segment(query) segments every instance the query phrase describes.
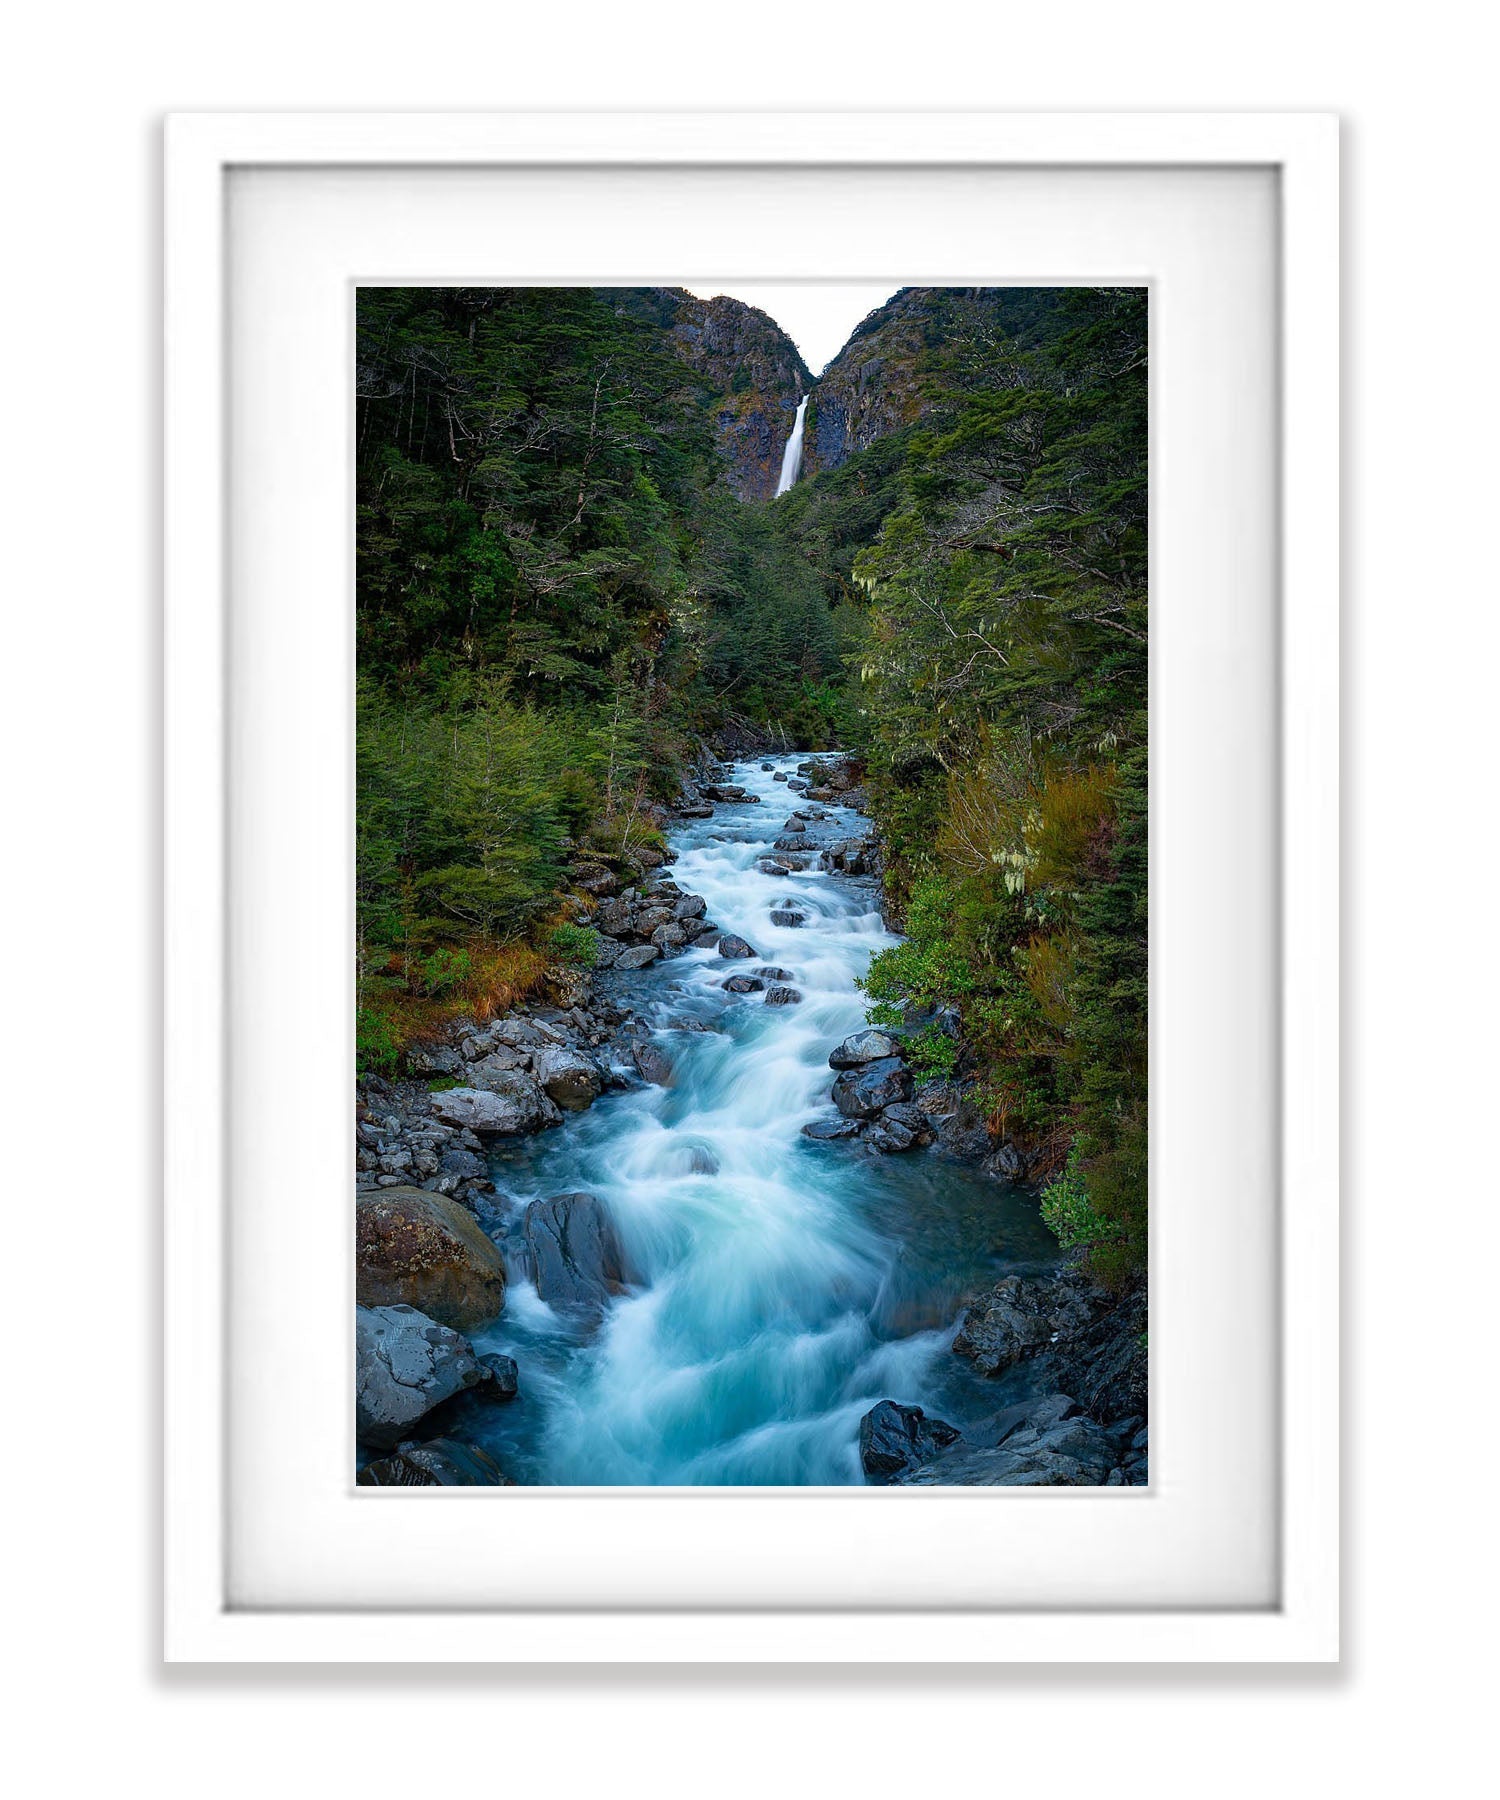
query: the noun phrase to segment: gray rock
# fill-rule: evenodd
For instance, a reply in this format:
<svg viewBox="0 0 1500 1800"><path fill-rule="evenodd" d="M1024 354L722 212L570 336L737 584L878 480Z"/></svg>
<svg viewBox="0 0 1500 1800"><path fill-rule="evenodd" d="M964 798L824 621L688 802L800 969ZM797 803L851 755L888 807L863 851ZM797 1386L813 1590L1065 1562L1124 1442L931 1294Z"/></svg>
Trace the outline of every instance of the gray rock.
<svg viewBox="0 0 1500 1800"><path fill-rule="evenodd" d="M859 1429L860 1461L868 1481L876 1485L888 1484L913 1470L945 1448L961 1440L957 1428L940 1419L928 1418L922 1409L884 1400L862 1417Z"/></svg>
<svg viewBox="0 0 1500 1800"><path fill-rule="evenodd" d="M802 994L796 988L781 984L774 984L767 989L763 1003L769 1006L784 1006L800 1004L803 998Z"/></svg>
<svg viewBox="0 0 1500 1800"><path fill-rule="evenodd" d="M762 966L752 971L755 975L767 981L782 982L791 982L794 978L791 972L778 966Z"/></svg>
<svg viewBox="0 0 1500 1800"><path fill-rule="evenodd" d="M660 948L652 944L644 944L629 949L622 953L615 964L616 969L623 971L633 971L643 969L658 960L661 954Z"/></svg>
<svg viewBox="0 0 1500 1800"><path fill-rule="evenodd" d="M458 1077L463 1073L463 1057L457 1049L451 1046L428 1046L416 1045L407 1049L404 1060L407 1070L416 1075Z"/></svg>
<svg viewBox="0 0 1500 1800"><path fill-rule="evenodd" d="M562 1115L531 1077L514 1072L509 1078L517 1086L504 1092L492 1088L465 1087L434 1094L431 1099L432 1111L445 1123L474 1131L482 1137L524 1135L560 1121Z"/></svg>
<svg viewBox="0 0 1500 1800"><path fill-rule="evenodd" d="M917 1145L924 1146L934 1141L935 1134L930 1122L921 1108L912 1102L896 1102L887 1106L880 1116L879 1123L887 1128L899 1127L910 1134Z"/></svg>
<svg viewBox="0 0 1500 1800"><path fill-rule="evenodd" d="M1053 1395L1032 1408L1018 1424L1007 1418L997 1442L993 1433L972 1432L965 1441L895 1478L915 1485L1104 1486L1118 1462L1110 1436L1097 1422L1083 1415L1068 1395Z"/></svg>
<svg viewBox="0 0 1500 1800"><path fill-rule="evenodd" d="M845 1139L858 1135L862 1128L859 1120L841 1117L814 1121L803 1127L803 1135L816 1141L828 1141Z"/></svg>
<svg viewBox="0 0 1500 1800"><path fill-rule="evenodd" d="M787 821L784 828L788 834L800 834L806 832L806 822L799 816L794 814Z"/></svg>
<svg viewBox="0 0 1500 1800"><path fill-rule="evenodd" d="M536 1053L534 1063L535 1075L547 1096L555 1105L566 1111L582 1111L590 1107L604 1089L604 1074L597 1061L584 1050L568 1045L552 1045Z"/></svg>
<svg viewBox="0 0 1500 1800"><path fill-rule="evenodd" d="M475 1391L482 1396L499 1401L508 1401L516 1397L519 1390L519 1374L517 1362L511 1357L496 1353L487 1353L478 1358L482 1370L488 1371L488 1380L483 1379Z"/></svg>
<svg viewBox="0 0 1500 1800"><path fill-rule="evenodd" d="M1012 1142L1008 1141L983 1160L982 1167L984 1173L1009 1181L1020 1181L1026 1173L1027 1159Z"/></svg>
<svg viewBox="0 0 1500 1800"><path fill-rule="evenodd" d="M706 911L706 899L700 895L687 894L677 901L674 907L674 917L681 922L702 918Z"/></svg>
<svg viewBox="0 0 1500 1800"><path fill-rule="evenodd" d="M851 1069L839 1075L833 1085L832 1096L834 1103L845 1116L870 1120L888 1105L909 1099L913 1088L911 1076L899 1060L893 1057L871 1061L858 1069Z"/></svg>
<svg viewBox="0 0 1500 1800"><path fill-rule="evenodd" d="M512 1485L489 1455L481 1448L448 1438L437 1438L421 1444L403 1446L392 1456L373 1461L356 1475L356 1485L377 1486L427 1486Z"/></svg>
<svg viewBox="0 0 1500 1800"><path fill-rule="evenodd" d="M525 1211L523 1229L538 1295L554 1308L598 1319L613 1296L623 1293L626 1283L624 1258L613 1223L599 1199L586 1193L572 1193L532 1202Z"/></svg>
<svg viewBox="0 0 1500 1800"><path fill-rule="evenodd" d="M632 1059L643 1080L653 1085L668 1087L674 1083L674 1066L672 1057L662 1046L649 1039L636 1041L631 1047Z"/></svg>
<svg viewBox="0 0 1500 1800"><path fill-rule="evenodd" d="M1080 1329L1090 1317L1087 1300L1080 1290L1063 1279L1031 1280L1011 1274L968 1307L952 1346L955 1353L970 1358L981 1374L994 1375Z"/></svg>
<svg viewBox="0 0 1500 1800"><path fill-rule="evenodd" d="M787 908L776 908L769 915L769 922L778 927L787 928L797 928L806 924L806 915L798 911Z"/></svg>
<svg viewBox="0 0 1500 1800"><path fill-rule="evenodd" d="M466 1338L406 1304L356 1308L356 1419L358 1440L369 1448L388 1449L410 1436L417 1422L436 1406L483 1380L481 1369Z"/></svg>
<svg viewBox="0 0 1500 1800"><path fill-rule="evenodd" d="M687 941L687 934L682 925L674 922L660 925L651 933L651 942L661 950L664 956L673 956L683 948Z"/></svg>
<svg viewBox="0 0 1500 1800"><path fill-rule="evenodd" d="M828 1057L829 1066L837 1070L846 1070L861 1067L875 1061L899 1056L899 1049L895 1040L885 1032L875 1029L867 1029L853 1034L844 1040Z"/></svg>
<svg viewBox="0 0 1500 1800"><path fill-rule="evenodd" d="M758 953L748 941L734 934L730 933L720 936L717 947L719 955L729 959L758 958Z"/></svg>
<svg viewBox="0 0 1500 1800"><path fill-rule="evenodd" d="M778 771L773 773L773 781L783 783L787 782L788 778L784 772Z"/></svg>
<svg viewBox="0 0 1500 1800"><path fill-rule="evenodd" d="M773 842L772 849L779 852L795 852L805 848L797 837L788 834L779 837Z"/></svg>
<svg viewBox="0 0 1500 1800"><path fill-rule="evenodd" d="M783 860L770 857L762 857L757 860L756 868L763 874L780 877L788 876L792 871L792 866Z"/></svg>
<svg viewBox="0 0 1500 1800"><path fill-rule="evenodd" d="M747 975L736 975L728 978L723 984L725 991L743 995L761 991L766 984L757 977Z"/></svg>

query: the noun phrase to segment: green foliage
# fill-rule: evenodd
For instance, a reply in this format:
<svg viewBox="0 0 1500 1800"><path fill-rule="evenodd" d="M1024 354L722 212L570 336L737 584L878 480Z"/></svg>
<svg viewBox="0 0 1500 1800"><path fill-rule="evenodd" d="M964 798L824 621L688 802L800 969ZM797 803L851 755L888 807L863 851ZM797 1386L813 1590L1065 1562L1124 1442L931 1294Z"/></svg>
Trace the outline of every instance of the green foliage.
<svg viewBox="0 0 1500 1800"><path fill-rule="evenodd" d="M398 1043L388 1016L362 1004L356 1010L356 1067L361 1075L373 1073L392 1074L397 1065Z"/></svg>
<svg viewBox="0 0 1500 1800"><path fill-rule="evenodd" d="M1108 1240L1114 1236L1110 1222L1094 1209L1077 1153L1075 1149L1069 1156L1063 1172L1041 1190L1041 1210L1043 1219L1064 1249L1087 1248Z"/></svg>
<svg viewBox="0 0 1500 1800"><path fill-rule="evenodd" d="M565 922L554 927L549 935L548 944L554 956L562 963L583 968L591 968L597 964L601 945L600 934L593 928Z"/></svg>

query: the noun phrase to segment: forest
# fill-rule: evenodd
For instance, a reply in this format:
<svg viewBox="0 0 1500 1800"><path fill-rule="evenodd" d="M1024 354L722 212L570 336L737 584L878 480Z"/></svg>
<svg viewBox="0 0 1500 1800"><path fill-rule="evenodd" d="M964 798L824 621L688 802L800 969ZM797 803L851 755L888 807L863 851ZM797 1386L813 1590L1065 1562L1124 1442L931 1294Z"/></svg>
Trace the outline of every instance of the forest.
<svg viewBox="0 0 1500 1800"><path fill-rule="evenodd" d="M911 1041L918 1073L964 1080L1000 1140L1024 1146L1048 1226L1108 1286L1138 1277L1146 1255L1147 966L1147 311L1144 290L901 290L814 380L770 320L696 307L676 289L369 289L359 293L356 382L358 1052L362 1070L392 1073L444 1019L514 1004L559 960L588 964L593 944L570 902L569 869L583 856L611 867L662 843L662 812L707 744L842 751L854 759L881 847L884 909L900 940L876 955L863 982L871 1024L932 1019ZM811 391L803 478L778 499L762 486L804 381Z"/></svg>

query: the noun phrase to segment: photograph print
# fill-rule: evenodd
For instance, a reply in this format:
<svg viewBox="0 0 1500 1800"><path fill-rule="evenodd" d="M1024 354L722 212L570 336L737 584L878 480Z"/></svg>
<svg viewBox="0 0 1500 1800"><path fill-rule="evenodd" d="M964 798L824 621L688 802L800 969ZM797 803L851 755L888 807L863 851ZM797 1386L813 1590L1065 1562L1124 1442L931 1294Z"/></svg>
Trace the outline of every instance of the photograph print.
<svg viewBox="0 0 1500 1800"><path fill-rule="evenodd" d="M1147 1155L1147 294L1145 288L918 288L829 282L685 288L362 287L356 294L354 393L356 592L356 1485L360 1486L1139 1487L1148 1484Z"/></svg>

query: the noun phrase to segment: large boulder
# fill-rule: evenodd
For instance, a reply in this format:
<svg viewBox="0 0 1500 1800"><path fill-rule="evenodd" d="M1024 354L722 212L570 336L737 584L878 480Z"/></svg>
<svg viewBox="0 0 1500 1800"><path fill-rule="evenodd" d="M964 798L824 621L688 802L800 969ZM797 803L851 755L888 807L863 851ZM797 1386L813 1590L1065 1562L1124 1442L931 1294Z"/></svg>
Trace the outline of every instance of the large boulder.
<svg viewBox="0 0 1500 1800"><path fill-rule="evenodd" d="M964 1441L896 1476L895 1480L920 1485L1087 1486L1106 1485L1120 1462L1120 1447L1104 1428L1084 1414L1069 1396L1057 1393L1027 1407L1015 1407L985 1428L967 1432Z"/></svg>
<svg viewBox="0 0 1500 1800"><path fill-rule="evenodd" d="M1034 1280L1011 1274L968 1307L952 1345L955 1353L970 1358L983 1375L997 1375L1024 1358L1072 1335L1086 1325L1091 1315L1083 1290L1064 1279Z"/></svg>
<svg viewBox="0 0 1500 1800"><path fill-rule="evenodd" d="M746 939L731 933L725 933L719 939L717 948L720 955L728 959L758 958L758 953Z"/></svg>
<svg viewBox="0 0 1500 1800"><path fill-rule="evenodd" d="M533 1064L536 1077L549 1100L565 1111L585 1111L603 1091L605 1076L597 1061L585 1051L570 1045L550 1045L534 1054Z"/></svg>
<svg viewBox="0 0 1500 1800"><path fill-rule="evenodd" d="M899 1052L897 1043L890 1035L877 1029L866 1029L851 1035L841 1042L828 1058L829 1066L840 1071L861 1067L872 1062L897 1056Z"/></svg>
<svg viewBox="0 0 1500 1800"><path fill-rule="evenodd" d="M940 1419L928 1418L923 1409L884 1400L861 1418L859 1430L860 1461L867 1479L874 1485L889 1484L961 1438L957 1428Z"/></svg>
<svg viewBox="0 0 1500 1800"><path fill-rule="evenodd" d="M773 984L766 991L764 1003L769 1006L787 1006L801 1003L803 997L800 991L794 987L783 984Z"/></svg>
<svg viewBox="0 0 1500 1800"><path fill-rule="evenodd" d="M875 1060L839 1075L833 1084L832 1097L835 1104L846 1117L871 1119L888 1105L910 1099L913 1089L912 1077L898 1058L891 1057Z"/></svg>
<svg viewBox="0 0 1500 1800"><path fill-rule="evenodd" d="M506 1071L490 1070L484 1075L484 1086L472 1085L432 1094L431 1109L444 1123L485 1136L514 1136L530 1134L548 1125L560 1123L561 1114L533 1077L519 1070Z"/></svg>
<svg viewBox="0 0 1500 1800"><path fill-rule="evenodd" d="M356 1308L356 1420L358 1441L370 1449L390 1449L411 1436L419 1420L436 1406L487 1378L465 1337L406 1304Z"/></svg>
<svg viewBox="0 0 1500 1800"><path fill-rule="evenodd" d="M523 1231L538 1295L555 1309L599 1318L613 1297L624 1291L626 1284L624 1256L612 1221L599 1199L587 1193L571 1193L532 1202L524 1212Z"/></svg>
<svg viewBox="0 0 1500 1800"><path fill-rule="evenodd" d="M356 1485L377 1486L424 1486L513 1485L489 1455L481 1448L444 1437L419 1444L409 1444L390 1456L371 1462L356 1476Z"/></svg>
<svg viewBox="0 0 1500 1800"><path fill-rule="evenodd" d="M649 966L660 958L662 952L656 945L647 943L628 949L619 956L614 966L617 970L627 972L639 970Z"/></svg>
<svg viewBox="0 0 1500 1800"><path fill-rule="evenodd" d="M803 1135L816 1141L834 1141L856 1136L861 1130L860 1120L840 1116L836 1118L817 1120L803 1126Z"/></svg>
<svg viewBox="0 0 1500 1800"><path fill-rule="evenodd" d="M643 1039L635 1042L631 1047L632 1058L642 1079L650 1084L663 1087L671 1087L674 1077L674 1066L672 1057L662 1046L649 1039Z"/></svg>
<svg viewBox="0 0 1500 1800"><path fill-rule="evenodd" d="M356 1197L356 1298L361 1306L409 1305L442 1325L467 1331L496 1318L504 1308L506 1270L500 1251L463 1206L445 1194L408 1186L394 1186L361 1193Z"/></svg>

